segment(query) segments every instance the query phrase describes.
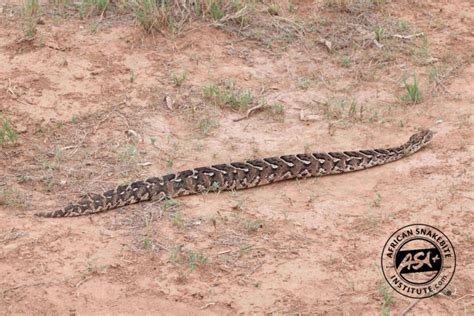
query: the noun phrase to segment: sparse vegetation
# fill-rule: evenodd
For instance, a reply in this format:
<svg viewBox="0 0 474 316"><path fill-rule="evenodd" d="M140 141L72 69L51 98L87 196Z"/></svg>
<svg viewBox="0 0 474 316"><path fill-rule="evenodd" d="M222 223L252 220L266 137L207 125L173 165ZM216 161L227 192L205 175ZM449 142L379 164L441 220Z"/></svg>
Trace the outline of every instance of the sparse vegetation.
<svg viewBox="0 0 474 316"><path fill-rule="evenodd" d="M263 227L263 222L259 220L246 220L244 226L248 233L252 233L257 231Z"/></svg>
<svg viewBox="0 0 474 316"><path fill-rule="evenodd" d="M83 16L89 16L94 13L98 14L103 15L107 9L110 3L109 0L84 0L81 4L81 11Z"/></svg>
<svg viewBox="0 0 474 316"><path fill-rule="evenodd" d="M223 18L225 14L224 12L223 5L223 1L221 0L207 0L207 4L209 8L209 14L212 19L216 21L217 21Z"/></svg>
<svg viewBox="0 0 474 316"><path fill-rule="evenodd" d="M310 80L307 78L299 78L297 82L297 87L302 90L307 90L309 88L310 84Z"/></svg>
<svg viewBox="0 0 474 316"><path fill-rule="evenodd" d="M29 39L33 38L36 34L37 30L36 27L37 21L37 17L39 13L39 0L25 0L23 8L24 30L25 36Z"/></svg>
<svg viewBox="0 0 474 316"><path fill-rule="evenodd" d="M120 156L121 159L128 164L131 164L135 162L138 154L138 149L136 145L132 144L128 144L122 152Z"/></svg>
<svg viewBox="0 0 474 316"><path fill-rule="evenodd" d="M375 37L376 40L380 42L383 38L385 34L385 29L383 27L379 26L377 26L374 31Z"/></svg>
<svg viewBox="0 0 474 316"><path fill-rule="evenodd" d="M324 113L327 118L331 120L344 121L362 121L365 117L364 108L361 104L360 106L355 99L338 99L334 100L331 100L324 103L323 106Z"/></svg>
<svg viewBox="0 0 474 316"><path fill-rule="evenodd" d="M215 120L210 118L205 118L201 120L200 119L199 125L200 126L198 126L203 135L209 135L211 131L219 127L219 123Z"/></svg>
<svg viewBox="0 0 474 316"><path fill-rule="evenodd" d="M245 89L239 91L235 89L235 85L232 81L228 81L223 87L215 84L213 84L203 87L203 96L212 101L216 105L220 107L226 106L230 106L231 109L235 111L243 110L247 109L249 105L253 102L253 95L251 90Z"/></svg>
<svg viewBox="0 0 474 316"><path fill-rule="evenodd" d="M381 206L382 196L381 198L380 192L379 194L377 191L376 196L372 202L372 206L377 208Z"/></svg>
<svg viewBox="0 0 474 316"><path fill-rule="evenodd" d="M207 19L218 22L225 20L230 22L235 21L242 27L247 21L248 8L252 2L247 0L212 0L194 1L191 6L186 2L174 0L158 2L149 0L135 0L133 5L137 19L147 33L151 33L156 30L160 31L165 28L172 32L179 32L185 24L195 18Z"/></svg>
<svg viewBox="0 0 474 316"><path fill-rule="evenodd" d="M439 69L435 66L431 66L430 68L429 66L428 74L429 82L432 83L436 83L439 79L440 74L439 73Z"/></svg>
<svg viewBox="0 0 474 316"><path fill-rule="evenodd" d="M422 96L418 83L416 76L416 72L413 75L413 82L412 84L408 83L405 79L403 82L406 90L406 94L402 97L402 100L408 103L417 104L421 102L422 100Z"/></svg>
<svg viewBox="0 0 474 316"><path fill-rule="evenodd" d="M268 10L267 10L270 15L280 15L282 10L279 4L275 2L273 2L268 6Z"/></svg>
<svg viewBox="0 0 474 316"><path fill-rule="evenodd" d="M345 67L349 67L350 65L350 58L348 56L344 56L342 60L342 65Z"/></svg>
<svg viewBox="0 0 474 316"><path fill-rule="evenodd" d="M176 247L171 251L169 259L172 263L181 265L186 264L190 270L194 270L197 268L205 266L208 262L208 259L206 255L200 251L192 251L194 250L183 251L181 247Z"/></svg>
<svg viewBox="0 0 474 316"><path fill-rule="evenodd" d="M285 108L283 104L281 103L275 102L277 103L273 103L270 108L271 108L271 112L275 115L276 115L280 116L284 114L285 110Z"/></svg>
<svg viewBox="0 0 474 316"><path fill-rule="evenodd" d="M383 302L382 300L381 315L384 316L390 316L390 308L394 303L393 295L392 291L389 286L384 283L380 286L379 291L382 296Z"/></svg>
<svg viewBox="0 0 474 316"><path fill-rule="evenodd" d="M293 13L295 13L297 9L297 6L291 1L289 1L288 4L288 12Z"/></svg>
<svg viewBox="0 0 474 316"><path fill-rule="evenodd" d="M13 143L18 139L18 135L14 128L12 126L8 119L2 115L1 111L0 113L0 145L1 145L8 142Z"/></svg>
<svg viewBox="0 0 474 316"><path fill-rule="evenodd" d="M390 235L395 218L407 219L409 211L431 210L417 213L417 219L458 215L465 219L471 197L465 186L472 118L466 88L472 56L465 28L470 19L455 13L456 3L442 11L435 10L438 2L427 8L411 1L409 9L395 0L382 9L382 0L263 1L249 0L137 0L129 1L93 0L50 0L36 9L27 33L26 14L13 4L0 5L2 59L8 62L2 70L2 105L5 117L0 117L0 204L4 226L0 233L6 265L2 303L13 314L27 310L58 310L50 295L37 307L38 296L22 295L44 287L44 293L85 292L91 306L102 306L103 296L87 295L90 289L112 290L115 297L132 284L139 307L124 306L126 300L115 299L110 313L121 311L153 313L156 300L173 300L187 311L292 314L373 311L386 315L402 310L406 302L402 299L394 305L395 293L378 274L380 246ZM361 188L342 183L346 176L297 180L256 189L140 203L89 218L100 231L86 236L79 227L90 220L85 218L58 223L30 216L34 212L58 208L79 200L84 192L100 193L119 184L201 166L303 152L352 150L401 144L415 127L430 125L443 131L429 149L438 160L413 172L405 168L412 186L426 185L427 196L420 190L408 190L402 198L386 193L408 183L407 177L397 177L398 183L360 180L391 173L389 165L354 175ZM321 304L314 304L315 297L300 294L302 290L314 291L322 282L301 282L301 277L321 274L320 265L333 281ZM466 287L460 283L471 275L460 268L453 313L462 314ZM450 232L460 245L468 247L474 237L460 220ZM364 280L350 275L354 262L365 271ZM63 262L72 276L66 280L55 270ZM22 229L26 237L13 242L8 236ZM262 299L258 303L244 292L253 288ZM23 282L16 271L27 271L34 279ZM338 303L349 296L362 307ZM362 253L355 236L366 233ZM268 177L269 159L257 176ZM77 244L74 255L60 241ZM201 193L221 190L217 181ZM261 162L251 163L249 182ZM433 310L443 310L443 302L433 301ZM344 252L347 247L357 248L355 257ZM400 106L419 102L422 96L426 106ZM448 160L447 149L462 158ZM385 211L390 205L400 205L390 215ZM306 156L298 156L297 167L302 167ZM52 7L68 4L62 14ZM77 278L78 266L89 274ZM70 308L81 310L81 299ZM111 266L106 272L98 267L104 263ZM450 184L456 184L458 190L452 195ZM460 177L452 177L453 170L459 170ZM111 251L99 251L108 243ZM25 214L14 213L22 207Z"/></svg>
<svg viewBox="0 0 474 316"><path fill-rule="evenodd" d="M368 10L375 6L379 6L384 4L386 0L324 0L324 6L327 8L343 12L357 13Z"/></svg>
<svg viewBox="0 0 474 316"><path fill-rule="evenodd" d="M188 252L187 253L187 260L189 268L192 270L197 269L195 268L200 267L207 264L208 263L208 259L202 252L198 252L190 251Z"/></svg>
<svg viewBox="0 0 474 316"><path fill-rule="evenodd" d="M18 190L14 189L0 188L0 205L5 205L11 207L20 208L20 209L25 207L26 203L26 196Z"/></svg>
<svg viewBox="0 0 474 316"><path fill-rule="evenodd" d="M172 198L167 198L169 199L165 199L162 204L163 210L164 212L173 210L174 209L180 205L179 201Z"/></svg>
<svg viewBox="0 0 474 316"><path fill-rule="evenodd" d="M142 26L145 31L149 33L156 29L160 28L162 25L162 19L160 22L160 13L159 9L157 5L157 1L149 0L140 0L136 2L134 8L136 17L139 22Z"/></svg>
<svg viewBox="0 0 474 316"><path fill-rule="evenodd" d="M182 213L178 212L177 212L173 214L172 213L171 219L172 217L172 222L173 226L175 226L179 228L183 228L184 226L184 219Z"/></svg>
<svg viewBox="0 0 474 316"><path fill-rule="evenodd" d="M176 87L181 87L185 80L186 80L187 76L187 73L188 72L184 71L180 73L173 72L172 78L173 84Z"/></svg>

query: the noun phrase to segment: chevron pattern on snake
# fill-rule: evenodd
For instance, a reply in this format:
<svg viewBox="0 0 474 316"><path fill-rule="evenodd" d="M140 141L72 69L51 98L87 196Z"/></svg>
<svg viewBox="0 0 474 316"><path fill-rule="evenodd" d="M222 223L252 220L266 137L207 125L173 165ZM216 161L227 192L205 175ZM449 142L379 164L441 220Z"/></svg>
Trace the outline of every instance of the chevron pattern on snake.
<svg viewBox="0 0 474 316"><path fill-rule="evenodd" d="M201 167L159 177L154 177L124 185L119 186L102 194L88 194L76 203L71 203L65 207L55 211L34 214L43 217L63 217L87 215L113 209L138 202L171 198L211 191L240 190L290 179L313 177L351 172L385 164L402 158L414 153L432 141L433 133L429 130L423 130L411 136L407 142L397 147L390 148L335 152L319 152L308 154L299 154L274 157Z"/></svg>

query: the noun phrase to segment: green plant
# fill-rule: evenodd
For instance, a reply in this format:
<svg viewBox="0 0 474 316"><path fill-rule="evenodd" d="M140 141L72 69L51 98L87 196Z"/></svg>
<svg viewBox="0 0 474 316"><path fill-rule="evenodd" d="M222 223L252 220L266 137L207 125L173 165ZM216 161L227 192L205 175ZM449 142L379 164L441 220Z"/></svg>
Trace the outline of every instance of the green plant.
<svg viewBox="0 0 474 316"><path fill-rule="evenodd" d="M182 264L187 263L189 269L194 270L198 267L204 266L208 263L208 259L202 252L189 250L190 251L184 251L179 247L175 247L170 251L170 255L169 260L176 264Z"/></svg>
<svg viewBox="0 0 474 316"><path fill-rule="evenodd" d="M185 80L186 80L187 76L187 71L186 73L185 71L180 74L173 72L172 79L173 83L175 87L181 87Z"/></svg>
<svg viewBox="0 0 474 316"><path fill-rule="evenodd" d="M208 259L202 252L198 252L190 251L187 254L187 259L188 265L191 270L193 270L208 263Z"/></svg>
<svg viewBox="0 0 474 316"><path fill-rule="evenodd" d="M218 127L219 127L219 123L216 121L212 119L208 118L203 118L199 123L199 128L204 135L209 135L212 130Z"/></svg>
<svg viewBox="0 0 474 316"><path fill-rule="evenodd" d="M439 69L435 66L431 66L428 71L428 75L429 81L430 83L434 83L438 81L440 76L440 74Z"/></svg>
<svg viewBox="0 0 474 316"><path fill-rule="evenodd" d="M135 162L138 154L138 149L136 145L132 144L128 144L124 150L120 153L120 159L129 165Z"/></svg>
<svg viewBox="0 0 474 316"><path fill-rule="evenodd" d="M135 14L137 19L144 29L148 33L152 32L154 28L158 27L160 23L158 18L159 10L157 5L157 1L151 0L140 0L135 7Z"/></svg>
<svg viewBox="0 0 474 316"><path fill-rule="evenodd" d="M12 207L21 208L25 207L26 203L26 196L22 193L19 191L15 189L0 189L0 205L4 205Z"/></svg>
<svg viewBox="0 0 474 316"><path fill-rule="evenodd" d="M293 2L291 1L289 1L288 4L288 11L291 13L295 13L297 9L297 8Z"/></svg>
<svg viewBox="0 0 474 316"><path fill-rule="evenodd" d="M409 23L408 22L404 20L400 20L398 23L398 27L400 31L404 31L408 30L409 26Z"/></svg>
<svg viewBox="0 0 474 316"><path fill-rule="evenodd" d="M422 95L417 81L416 74L415 72L413 75L413 83L411 84L407 83L406 79L403 81L405 89L406 89L406 94L401 98L406 102L408 102L413 104L417 104L421 102L422 100Z"/></svg>
<svg viewBox="0 0 474 316"><path fill-rule="evenodd" d="M170 199L165 199L163 203L162 202L163 208L163 210L166 211L176 208L178 205L179 207L179 201L176 200L172 198L168 198Z"/></svg>
<svg viewBox="0 0 474 316"><path fill-rule="evenodd" d="M152 249L153 247L153 241L147 236L142 240L143 248L149 250L147 249Z"/></svg>
<svg viewBox="0 0 474 316"><path fill-rule="evenodd" d="M390 289L387 285L382 285L379 289L379 291L382 296L383 302L382 301L381 315L385 316L389 316L390 314L390 308L394 303L393 295L391 290Z"/></svg>
<svg viewBox="0 0 474 316"><path fill-rule="evenodd" d="M355 99L342 99L340 100L332 100L324 103L324 109L325 115L328 119L332 120L351 121L362 121L364 116L364 107L358 104Z"/></svg>
<svg viewBox="0 0 474 316"><path fill-rule="evenodd" d="M376 193L376 196L372 202L372 206L377 208L381 206L382 197L381 196L379 193Z"/></svg>
<svg viewBox="0 0 474 316"><path fill-rule="evenodd" d="M23 7L24 29L25 36L28 38L33 38L36 34L37 30L36 28L37 20L37 16L39 13L39 0L25 0L24 6Z"/></svg>
<svg viewBox="0 0 474 316"><path fill-rule="evenodd" d="M206 86L203 87L203 96L207 98L212 98L217 97L220 93L219 87L217 85L213 84Z"/></svg>
<svg viewBox="0 0 474 316"><path fill-rule="evenodd" d="M248 233L256 232L259 229L263 227L263 225L262 221L258 220L249 220L245 222L245 227Z"/></svg>
<svg viewBox="0 0 474 316"><path fill-rule="evenodd" d="M271 105L271 112L276 115L283 115L285 111L285 108L283 104L277 102Z"/></svg>
<svg viewBox="0 0 474 316"><path fill-rule="evenodd" d="M376 40L380 42L384 36L385 32L384 28L379 26L377 26L374 31L375 37Z"/></svg>
<svg viewBox="0 0 474 316"><path fill-rule="evenodd" d="M97 12L99 14L103 15L109 5L109 0L84 0L82 3L82 8L81 8L83 12L86 11L85 15L89 15L93 13L93 12Z"/></svg>
<svg viewBox="0 0 474 316"><path fill-rule="evenodd" d="M69 0L49 0L49 1L55 8L60 10L60 11L64 10L65 7L71 4L71 1Z"/></svg>
<svg viewBox="0 0 474 316"><path fill-rule="evenodd" d="M205 0L207 1L207 5L209 9L209 14L212 19L216 21L217 21L223 18L225 14L223 7L223 1L221 0Z"/></svg>
<svg viewBox="0 0 474 316"><path fill-rule="evenodd" d="M177 212L172 215L172 222L173 226L175 226L179 228L183 228L184 226L184 219L182 213L178 212Z"/></svg>
<svg viewBox="0 0 474 316"><path fill-rule="evenodd" d="M78 117L76 115L72 115L71 119L71 123L73 124L77 124L78 122Z"/></svg>
<svg viewBox="0 0 474 316"><path fill-rule="evenodd" d="M224 87L220 87L215 84L208 85L203 87L203 96L206 98L211 100L214 104L218 106L222 106L229 105L233 110L238 111L242 109L246 109L253 101L253 95L251 90L234 91L235 89L235 82L231 80L225 81Z"/></svg>
<svg viewBox="0 0 474 316"><path fill-rule="evenodd" d="M344 67L349 67L350 65L350 58L348 56L344 56L342 60L342 63Z"/></svg>
<svg viewBox="0 0 474 316"><path fill-rule="evenodd" d="M267 10L270 15L275 15L277 16L281 14L281 8L279 4L274 2L269 5Z"/></svg>
<svg viewBox="0 0 474 316"><path fill-rule="evenodd" d="M213 226L215 229L217 226L217 221L216 214L212 214L211 216L210 214L209 220L210 222Z"/></svg>
<svg viewBox="0 0 474 316"><path fill-rule="evenodd" d="M249 104L251 104L253 100L253 96L251 91L249 90L243 90L243 91L237 94L232 94L230 95L228 103L230 104L232 109L237 111L241 109L245 109L247 108Z"/></svg>
<svg viewBox="0 0 474 316"><path fill-rule="evenodd" d="M9 142L13 143L18 139L18 135L17 133L11 125L10 122L0 113L0 145L4 144L5 142Z"/></svg>
<svg viewBox="0 0 474 316"><path fill-rule="evenodd" d="M309 88L310 84L310 80L306 78L300 78L302 79L298 79L297 84L297 86L299 89L306 90Z"/></svg>
<svg viewBox="0 0 474 316"><path fill-rule="evenodd" d="M170 252L169 260L173 263L177 264L181 264L183 261L183 252L180 246L176 247L173 247Z"/></svg>

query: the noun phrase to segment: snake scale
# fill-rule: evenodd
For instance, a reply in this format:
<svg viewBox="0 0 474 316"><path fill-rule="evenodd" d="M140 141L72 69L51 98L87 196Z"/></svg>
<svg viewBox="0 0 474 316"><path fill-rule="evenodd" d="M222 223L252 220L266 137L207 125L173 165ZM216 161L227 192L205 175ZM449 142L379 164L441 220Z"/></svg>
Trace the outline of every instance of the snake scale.
<svg viewBox="0 0 474 316"><path fill-rule="evenodd" d="M321 152L290 155L207 166L184 171L159 177L152 177L145 180L119 186L102 194L88 194L76 203L71 203L63 208L55 211L34 214L41 217L61 217L78 216L96 213L144 201L157 200L213 191L238 190L259 186L289 179L313 177L350 172L385 164L400 159L418 151L432 140L433 132L429 130L423 130L411 136L407 142L397 147L353 151L331 152Z"/></svg>

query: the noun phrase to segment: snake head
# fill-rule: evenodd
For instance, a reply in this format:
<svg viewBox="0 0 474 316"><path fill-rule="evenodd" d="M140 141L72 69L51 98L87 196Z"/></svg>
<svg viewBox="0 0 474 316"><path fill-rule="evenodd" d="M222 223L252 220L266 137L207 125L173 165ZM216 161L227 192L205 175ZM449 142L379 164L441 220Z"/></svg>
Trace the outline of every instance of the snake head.
<svg viewBox="0 0 474 316"><path fill-rule="evenodd" d="M426 129L428 130L423 130L411 136L409 140L409 143L419 148L423 147L430 143L432 139L434 134L432 130Z"/></svg>

